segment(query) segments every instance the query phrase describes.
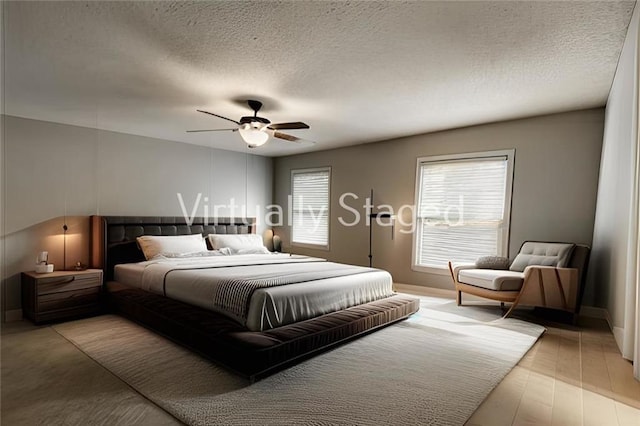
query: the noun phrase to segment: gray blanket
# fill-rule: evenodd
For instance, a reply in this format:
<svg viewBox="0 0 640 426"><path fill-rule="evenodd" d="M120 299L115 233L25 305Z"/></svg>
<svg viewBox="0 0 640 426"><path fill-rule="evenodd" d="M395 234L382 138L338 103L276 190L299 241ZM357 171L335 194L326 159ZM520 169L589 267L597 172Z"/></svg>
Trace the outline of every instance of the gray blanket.
<svg viewBox="0 0 640 426"><path fill-rule="evenodd" d="M221 280L214 293L214 298L213 302L216 309L230 313L234 316L242 319L246 322L251 296L256 289L313 281L330 278L367 273L376 271L376 269L366 268L348 265L336 264L333 268L320 271L293 271L289 273L281 273L269 277L251 278L233 278Z"/></svg>

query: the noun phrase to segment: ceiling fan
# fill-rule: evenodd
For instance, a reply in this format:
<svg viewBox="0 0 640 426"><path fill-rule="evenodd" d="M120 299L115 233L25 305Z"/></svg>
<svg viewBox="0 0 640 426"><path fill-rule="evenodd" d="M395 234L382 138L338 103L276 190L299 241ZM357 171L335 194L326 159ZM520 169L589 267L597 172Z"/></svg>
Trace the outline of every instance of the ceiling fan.
<svg viewBox="0 0 640 426"><path fill-rule="evenodd" d="M257 115L263 104L259 101L255 100L247 100L248 106L254 111L254 115L241 117L240 121L235 120L203 110L196 110L199 112L217 117L234 123L238 126L236 128L222 129L187 130L188 133L218 131L238 131L243 139L251 149L265 144L270 136L287 141L299 143L303 141L310 142L292 135L280 132L280 130L309 129L309 125L302 122L272 123L267 119Z"/></svg>

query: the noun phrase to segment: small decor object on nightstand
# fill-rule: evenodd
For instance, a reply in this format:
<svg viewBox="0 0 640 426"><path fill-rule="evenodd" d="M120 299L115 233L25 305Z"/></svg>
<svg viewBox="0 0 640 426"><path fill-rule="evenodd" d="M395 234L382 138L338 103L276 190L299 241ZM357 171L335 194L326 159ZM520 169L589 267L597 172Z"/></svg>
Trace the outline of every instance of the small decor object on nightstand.
<svg viewBox="0 0 640 426"><path fill-rule="evenodd" d="M36 263L35 270L36 273L52 273L54 270L54 265L48 263L48 251L43 251L39 253L36 259Z"/></svg>
<svg viewBox="0 0 640 426"><path fill-rule="evenodd" d="M83 271L87 269L87 265L83 264L79 261L74 265L74 270L77 271Z"/></svg>

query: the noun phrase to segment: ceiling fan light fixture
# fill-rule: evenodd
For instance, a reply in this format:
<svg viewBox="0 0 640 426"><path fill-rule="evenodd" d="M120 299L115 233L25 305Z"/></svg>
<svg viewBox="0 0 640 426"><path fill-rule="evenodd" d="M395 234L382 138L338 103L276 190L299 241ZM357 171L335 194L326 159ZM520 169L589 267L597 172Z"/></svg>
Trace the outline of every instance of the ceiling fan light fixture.
<svg viewBox="0 0 640 426"><path fill-rule="evenodd" d="M259 124L261 123L253 122L251 123L246 123L240 126L238 130L243 140L251 147L255 147L263 145L266 143L270 135L262 129L264 128Z"/></svg>
<svg viewBox="0 0 640 426"><path fill-rule="evenodd" d="M282 140L298 143L303 140L298 137L284 133L280 130L309 129L309 125L302 122L271 123L268 119L257 115L262 106L261 101L252 100L248 100L248 105L254 111L254 116L244 116L238 121L207 111L198 109L197 112L203 113L209 115L235 123L237 127L229 129L186 130L189 132L228 131L238 131L246 144L251 148L264 145L271 137Z"/></svg>

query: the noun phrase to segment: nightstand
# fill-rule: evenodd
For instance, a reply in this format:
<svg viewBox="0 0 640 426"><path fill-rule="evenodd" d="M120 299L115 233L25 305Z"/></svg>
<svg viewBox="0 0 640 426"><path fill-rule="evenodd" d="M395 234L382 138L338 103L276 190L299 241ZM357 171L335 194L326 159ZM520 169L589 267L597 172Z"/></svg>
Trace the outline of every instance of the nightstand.
<svg viewBox="0 0 640 426"><path fill-rule="evenodd" d="M98 314L101 308L100 299L102 288L102 270L96 269L90 269L82 271L57 271L50 273L39 274L34 272L22 272L22 304L24 316L36 323L65 319L74 317Z"/></svg>

